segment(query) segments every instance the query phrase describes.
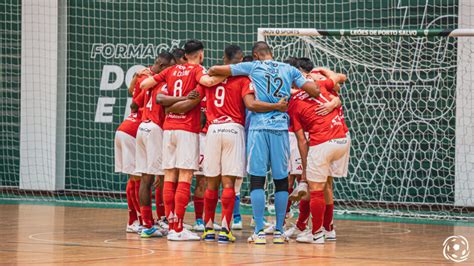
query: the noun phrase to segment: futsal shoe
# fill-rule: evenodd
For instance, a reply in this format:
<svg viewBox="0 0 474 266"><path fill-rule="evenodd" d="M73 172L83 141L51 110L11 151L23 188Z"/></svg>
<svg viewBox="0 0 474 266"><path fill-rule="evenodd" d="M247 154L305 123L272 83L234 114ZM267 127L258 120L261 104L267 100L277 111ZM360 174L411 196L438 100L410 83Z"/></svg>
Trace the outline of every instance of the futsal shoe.
<svg viewBox="0 0 474 266"><path fill-rule="evenodd" d="M175 230L170 230L167 235L167 240L172 240L169 238L172 238L174 234L175 236L176 232Z"/></svg>
<svg viewBox="0 0 474 266"><path fill-rule="evenodd" d="M184 224L183 222L183 228L184 228L188 230L192 230L193 228L194 227L188 224Z"/></svg>
<svg viewBox="0 0 474 266"><path fill-rule="evenodd" d="M254 243L258 245L265 245L266 243L266 236L263 230L262 230L257 233L253 232L253 234L248 238L248 242L251 243L253 242Z"/></svg>
<svg viewBox="0 0 474 266"><path fill-rule="evenodd" d="M150 228L144 228L140 234L141 238L161 237L164 235L157 229L158 228L152 227Z"/></svg>
<svg viewBox="0 0 474 266"><path fill-rule="evenodd" d="M135 221L130 225L127 224L126 231L128 233L137 233L139 229L140 225L138 220Z"/></svg>
<svg viewBox="0 0 474 266"><path fill-rule="evenodd" d="M314 235L310 232L307 233L299 236L296 239L297 242L302 243L320 244L324 244L325 242L325 238L324 233L323 231L319 231L314 234Z"/></svg>
<svg viewBox="0 0 474 266"><path fill-rule="evenodd" d="M325 238L328 241L336 241L336 232L333 228L333 230L329 231L324 230Z"/></svg>
<svg viewBox="0 0 474 266"><path fill-rule="evenodd" d="M137 231L136 230L137 234L139 234L140 236L141 233L145 228L143 225L139 225Z"/></svg>
<svg viewBox="0 0 474 266"><path fill-rule="evenodd" d="M215 230L211 229L205 229L205 230L202 236L201 237L204 241L209 242L215 241L215 234L216 236Z"/></svg>
<svg viewBox="0 0 474 266"><path fill-rule="evenodd" d="M195 224L193 226L193 230L197 232L203 232L205 230L205 226L203 220L199 218L200 219L196 219Z"/></svg>
<svg viewBox="0 0 474 266"><path fill-rule="evenodd" d="M307 229L303 231L302 231L295 225L293 225L293 226L286 230L284 234L285 234L286 237L291 238L295 238L299 236L301 234L307 232Z"/></svg>
<svg viewBox="0 0 474 266"><path fill-rule="evenodd" d="M308 184L305 182L299 182L297 187L294 190L289 196L288 199L291 201L298 201L302 199L303 198L307 198L309 194L308 189Z"/></svg>
<svg viewBox="0 0 474 266"><path fill-rule="evenodd" d="M218 238L218 243L227 244L231 242L235 242L236 238L232 235L231 231L227 232L225 231L227 230L223 230L219 233Z"/></svg>
<svg viewBox="0 0 474 266"><path fill-rule="evenodd" d="M169 226L167 221L166 219L160 220L162 219L158 219L155 224L156 225L164 229L169 230Z"/></svg>
<svg viewBox="0 0 474 266"><path fill-rule="evenodd" d="M218 224L214 222L213 226L215 231L221 231L221 226Z"/></svg>
<svg viewBox="0 0 474 266"><path fill-rule="evenodd" d="M275 231L275 225L271 224L270 226L264 229L265 234L270 235L274 233Z"/></svg>
<svg viewBox="0 0 474 266"><path fill-rule="evenodd" d="M169 234L167 239L173 241L199 241L201 238L196 234L192 232L187 229L183 228L184 229L180 232L174 232L173 234Z"/></svg>
<svg viewBox="0 0 474 266"><path fill-rule="evenodd" d="M232 231L233 230L242 230L243 226L242 224L242 220L240 216L235 216L231 226Z"/></svg>
<svg viewBox="0 0 474 266"><path fill-rule="evenodd" d="M285 234L278 230L275 230L273 234L273 243L276 244L283 244L289 241L289 239Z"/></svg>

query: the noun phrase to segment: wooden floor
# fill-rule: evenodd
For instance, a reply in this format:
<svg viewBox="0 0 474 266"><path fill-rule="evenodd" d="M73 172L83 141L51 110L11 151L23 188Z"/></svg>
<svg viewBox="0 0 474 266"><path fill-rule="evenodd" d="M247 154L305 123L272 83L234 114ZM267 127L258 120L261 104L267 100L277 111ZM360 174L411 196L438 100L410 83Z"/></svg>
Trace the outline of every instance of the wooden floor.
<svg viewBox="0 0 474 266"><path fill-rule="evenodd" d="M123 209L85 208L19 204L21 205L0 205L0 264L131 264L137 265L155 263L159 265L207 265L216 264L239 265L261 264L274 265L286 265L329 264L333 265L430 264L451 264L442 256L442 243L450 235L463 235L474 245L474 227L459 227L434 225L352 221L344 220L336 221L338 239L336 243L327 243L323 245L299 244L292 240L289 244L257 246L245 242L251 230L247 225L242 232L236 231L237 243L225 245L215 243L193 242L169 242L165 239L141 239L135 234L128 234L124 231L127 212ZM466 263L474 265L474 253ZM244 217L244 224L248 225L248 217ZM187 214L188 218L193 218L193 214Z"/></svg>

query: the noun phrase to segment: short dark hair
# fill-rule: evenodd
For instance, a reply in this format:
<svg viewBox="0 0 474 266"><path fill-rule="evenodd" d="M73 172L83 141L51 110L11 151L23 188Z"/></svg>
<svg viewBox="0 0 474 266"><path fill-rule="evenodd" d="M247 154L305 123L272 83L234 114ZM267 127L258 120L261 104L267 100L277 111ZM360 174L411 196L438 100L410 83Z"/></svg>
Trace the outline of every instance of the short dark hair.
<svg viewBox="0 0 474 266"><path fill-rule="evenodd" d="M190 40L185 43L184 48L185 54L190 54L200 50L203 50L204 48L203 44L201 41L197 40Z"/></svg>
<svg viewBox="0 0 474 266"><path fill-rule="evenodd" d="M185 52L184 50L180 48L177 48L175 49L171 52L175 59L175 61L177 61L182 58L184 57Z"/></svg>
<svg viewBox="0 0 474 266"><path fill-rule="evenodd" d="M283 62L292 66L298 68L298 59L295 57L288 57L288 58L283 61Z"/></svg>
<svg viewBox="0 0 474 266"><path fill-rule="evenodd" d="M304 71L309 72L314 68L314 65L312 61L308 58L303 57L298 59L298 64L299 68L303 69Z"/></svg>
<svg viewBox="0 0 474 266"><path fill-rule="evenodd" d="M251 55L246 55L248 56L244 56L242 62L250 62L254 61L253 56Z"/></svg>
<svg viewBox="0 0 474 266"><path fill-rule="evenodd" d="M159 54L158 57L159 58L165 59L168 62L172 62L170 61L175 60L175 57L169 52L163 52Z"/></svg>
<svg viewBox="0 0 474 266"><path fill-rule="evenodd" d="M271 49L269 45L265 42L263 41L259 41L254 44L252 49L252 53L263 53L263 54L267 53L271 53Z"/></svg>
<svg viewBox="0 0 474 266"><path fill-rule="evenodd" d="M230 45L225 48L224 52L227 58L230 60L234 59L239 53L242 53L242 49L237 45Z"/></svg>

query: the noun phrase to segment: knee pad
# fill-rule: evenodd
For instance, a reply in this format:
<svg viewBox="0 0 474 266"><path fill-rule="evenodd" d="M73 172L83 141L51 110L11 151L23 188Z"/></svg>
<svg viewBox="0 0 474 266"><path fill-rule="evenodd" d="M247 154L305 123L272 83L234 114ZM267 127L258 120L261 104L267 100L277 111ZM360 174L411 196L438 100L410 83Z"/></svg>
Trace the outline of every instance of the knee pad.
<svg viewBox="0 0 474 266"><path fill-rule="evenodd" d="M266 177L264 176L258 176L250 175L250 192L257 189L264 189L265 181Z"/></svg>
<svg viewBox="0 0 474 266"><path fill-rule="evenodd" d="M288 192L289 185L288 182L288 177L285 177L285 178L277 180L276 179L272 180L274 181L275 189L275 193L278 192L284 191Z"/></svg>

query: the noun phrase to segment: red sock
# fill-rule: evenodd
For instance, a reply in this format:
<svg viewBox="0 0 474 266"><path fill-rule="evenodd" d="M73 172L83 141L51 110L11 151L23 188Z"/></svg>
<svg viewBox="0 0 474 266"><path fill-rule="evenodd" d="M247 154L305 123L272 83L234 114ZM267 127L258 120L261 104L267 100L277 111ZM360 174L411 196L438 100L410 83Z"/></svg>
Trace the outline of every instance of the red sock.
<svg viewBox="0 0 474 266"><path fill-rule="evenodd" d="M158 186L155 191L155 203L156 209L157 219L160 219L165 216L164 203L163 204L162 192L163 192Z"/></svg>
<svg viewBox="0 0 474 266"><path fill-rule="evenodd" d="M175 185L177 183L173 182L166 181L164 182L163 191L163 200L165 211L165 215L168 221L169 225L169 231L174 230L174 226L175 194L175 190L176 192Z"/></svg>
<svg viewBox="0 0 474 266"><path fill-rule="evenodd" d="M174 230L177 232L181 232L183 229L183 222L187 205L188 205L190 197L190 190L191 184L186 182L179 182L176 190L175 201L175 213L177 220L174 226Z"/></svg>
<svg viewBox="0 0 474 266"><path fill-rule="evenodd" d="M133 203L137 212L138 218L141 226L143 223L140 211L139 196L139 190L141 181L139 180L134 180L136 181L131 181L134 182L134 187L133 198L132 196Z"/></svg>
<svg viewBox="0 0 474 266"><path fill-rule="evenodd" d="M302 231L305 230L307 225L310 214L310 201L308 200L302 200L304 199L300 200L299 209L299 214L296 226L297 226L298 229Z"/></svg>
<svg viewBox="0 0 474 266"><path fill-rule="evenodd" d="M292 202L289 200L288 200L286 212L287 214L290 210ZM288 195L290 195L294 190L293 188L289 188L288 191Z"/></svg>
<svg viewBox="0 0 474 266"><path fill-rule="evenodd" d="M323 225L323 221L326 204L325 205L324 191L312 191L311 193L310 206L312 218L312 232L313 234L319 231Z"/></svg>
<svg viewBox="0 0 474 266"><path fill-rule="evenodd" d="M196 221L198 219L203 219L204 205L204 199L205 198L201 197L194 196L193 199L194 203L195 217Z"/></svg>
<svg viewBox="0 0 474 266"><path fill-rule="evenodd" d="M333 229L333 224L334 208L334 204L327 204L325 210L324 214L324 218L323 225L326 231L332 231Z"/></svg>
<svg viewBox="0 0 474 266"><path fill-rule="evenodd" d="M128 224L131 225L134 221L138 220L137 209L136 211L135 206L133 200L133 199L135 196L135 182L130 179L129 179L127 183L126 190L126 195L128 208L129 218Z"/></svg>
<svg viewBox="0 0 474 266"><path fill-rule="evenodd" d="M218 200L218 190L214 190L206 189L204 197L204 207L205 211L204 218L204 222L206 227L213 227L213 223L215 218L215 213Z"/></svg>
<svg viewBox="0 0 474 266"><path fill-rule="evenodd" d="M233 188L224 188L222 192L221 198L222 212L222 227L225 228L229 231L230 229L230 224L232 219L234 206L235 198L235 189Z"/></svg>
<svg viewBox="0 0 474 266"><path fill-rule="evenodd" d="M153 225L152 208L151 206L141 206L141 211L143 222L143 226L146 228L151 228Z"/></svg>

